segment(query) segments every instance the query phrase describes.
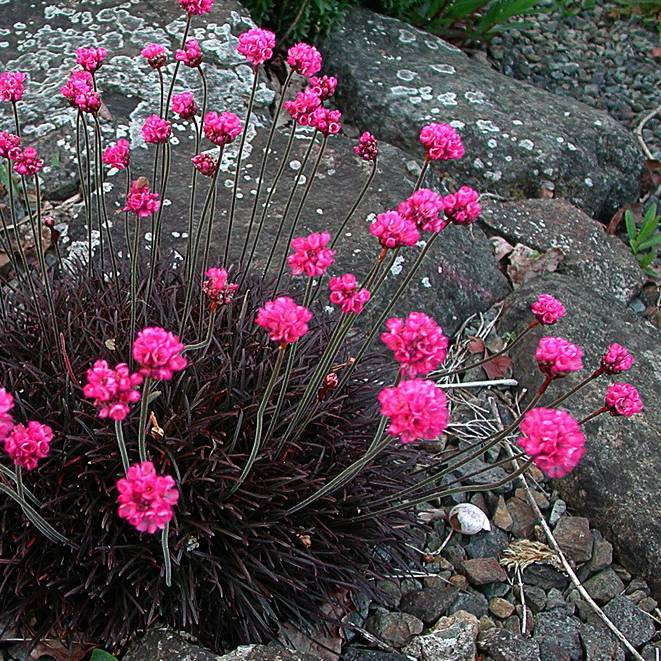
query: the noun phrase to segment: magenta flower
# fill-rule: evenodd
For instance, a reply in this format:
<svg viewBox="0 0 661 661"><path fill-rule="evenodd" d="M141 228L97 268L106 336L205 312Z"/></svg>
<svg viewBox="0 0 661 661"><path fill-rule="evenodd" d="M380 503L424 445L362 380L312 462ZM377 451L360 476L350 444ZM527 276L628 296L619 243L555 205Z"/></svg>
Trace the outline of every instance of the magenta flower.
<svg viewBox="0 0 661 661"><path fill-rule="evenodd" d="M204 176L210 177L214 175L216 171L216 161L209 153L201 153L191 158L192 163L198 172Z"/></svg>
<svg viewBox="0 0 661 661"><path fill-rule="evenodd" d="M353 151L357 156L366 161L376 161L378 154L378 144L376 138L369 132L363 132L359 138L358 144L353 147Z"/></svg>
<svg viewBox="0 0 661 661"><path fill-rule="evenodd" d="M107 55L107 50L102 47L97 48L93 47L87 48L78 48L76 51L76 63L82 67L86 71L93 73L100 68Z"/></svg>
<svg viewBox="0 0 661 661"><path fill-rule="evenodd" d="M531 311L541 325L554 325L558 320L566 315L566 310L563 304L552 296L548 294L540 294L531 306Z"/></svg>
<svg viewBox="0 0 661 661"><path fill-rule="evenodd" d="M178 0L180 5L184 11L191 15L202 15L211 12L215 0Z"/></svg>
<svg viewBox="0 0 661 661"><path fill-rule="evenodd" d="M161 203L160 202L158 193L152 193L149 188L146 179L141 177L133 182L126 200L126 204L122 211L134 213L137 217L142 218L148 217L158 212Z"/></svg>
<svg viewBox="0 0 661 661"><path fill-rule="evenodd" d="M583 367L582 358L584 353L580 347L569 342L563 338L546 336L540 339L535 353L535 357L542 372L552 378L556 378L563 377L570 373L581 370Z"/></svg>
<svg viewBox="0 0 661 661"><path fill-rule="evenodd" d="M0 388L0 441L4 439L11 430L14 424L12 416L10 412L13 408L14 404L13 396L3 388Z"/></svg>
<svg viewBox="0 0 661 661"><path fill-rule="evenodd" d="M341 276L336 276L330 279L328 286L331 293L329 297L331 304L339 305L342 312L346 314L360 314L364 307L371 297L370 292L364 288L360 288L355 275L351 273L347 273Z"/></svg>
<svg viewBox="0 0 661 661"><path fill-rule="evenodd" d="M203 60L203 54L200 46L198 40L194 39L188 39L184 45L184 49L177 49L175 55L176 60L191 68L195 68L199 67Z"/></svg>
<svg viewBox="0 0 661 661"><path fill-rule="evenodd" d="M159 115L151 114L145 121L141 130L145 142L153 144L161 144L166 143L171 134L171 127L170 122L161 118Z"/></svg>
<svg viewBox="0 0 661 661"><path fill-rule="evenodd" d="M16 465L30 471L35 469L39 461L48 456L53 435L52 429L48 426L35 421L30 421L26 426L22 424L16 424L4 439L4 449Z"/></svg>
<svg viewBox="0 0 661 661"><path fill-rule="evenodd" d="M39 158L37 150L32 147L27 147L14 154L14 170L19 174L25 176L31 176L40 172L43 167L43 160Z"/></svg>
<svg viewBox="0 0 661 661"><path fill-rule="evenodd" d="M69 101L70 105L84 112L89 112L94 113L98 111L101 105L101 97L94 89L92 76L88 71L82 70L74 70L70 75L65 85L60 88L61 94Z"/></svg>
<svg viewBox="0 0 661 661"><path fill-rule="evenodd" d="M118 139L115 143L109 146L104 150L102 158L103 163L122 171L128 167L130 159L130 145L127 139Z"/></svg>
<svg viewBox="0 0 661 661"><path fill-rule="evenodd" d="M550 477L555 478L563 477L576 467L584 454L585 437L578 422L564 410L560 409L536 408L526 413L520 425L521 436L517 440L518 445L532 458L534 464Z"/></svg>
<svg viewBox="0 0 661 661"><path fill-rule="evenodd" d="M206 137L212 142L219 146L231 143L243 130L243 126L240 119L234 113L228 112L217 113L215 112L208 112L204 118L203 126Z"/></svg>
<svg viewBox="0 0 661 661"><path fill-rule="evenodd" d="M627 348L616 343L612 343L608 348L606 352L602 357L600 370L608 374L615 374L627 371L631 368L634 362L634 358L629 352Z"/></svg>
<svg viewBox="0 0 661 661"><path fill-rule="evenodd" d="M322 66L322 57L319 51L315 47L305 43L300 42L290 47L287 56L287 64L291 67L293 71L307 78L309 78L319 72Z"/></svg>
<svg viewBox="0 0 661 661"><path fill-rule="evenodd" d="M402 374L407 377L415 377L420 374L427 374L437 368L446 359L449 342L442 329L432 318L421 312L412 312L404 319L393 317L386 322L387 332L382 333L380 337L384 343L393 353L393 357L400 365Z"/></svg>
<svg viewBox="0 0 661 661"><path fill-rule="evenodd" d="M167 51L162 45L154 43L149 43L142 49L141 54L147 61L152 69L161 69L167 62Z"/></svg>
<svg viewBox="0 0 661 661"><path fill-rule="evenodd" d="M331 235L325 231L320 233L313 233L307 236L303 236L294 238L291 245L294 251L288 258L288 263L293 275L306 275L310 277L318 277L324 274L330 265L334 264L334 259L335 251L326 247L331 239Z"/></svg>
<svg viewBox="0 0 661 661"><path fill-rule="evenodd" d="M121 518L125 519L140 532L146 532L152 534L164 528L173 518L173 510L179 498L174 479L170 476L158 476L153 465L149 460L129 467L126 477L119 479L116 486L119 493L117 500L119 505L118 513Z"/></svg>
<svg viewBox="0 0 661 661"><path fill-rule="evenodd" d="M22 99L24 92L24 82L26 77L26 73L18 72L7 71L0 73L0 102L16 102Z"/></svg>
<svg viewBox="0 0 661 661"><path fill-rule="evenodd" d="M276 35L271 31L255 27L239 35L237 49L238 53L242 55L252 64L256 67L271 59L276 42Z"/></svg>
<svg viewBox="0 0 661 661"><path fill-rule="evenodd" d="M176 94L172 98L171 106L174 113L179 115L183 119L190 119L196 115L198 108L193 94L191 91L187 91L180 94Z"/></svg>
<svg viewBox="0 0 661 661"><path fill-rule="evenodd" d="M175 373L186 368L188 361L182 354L184 346L176 335L159 327L148 327L139 332L133 344L132 356L139 365L139 372L144 377L164 381L170 380Z"/></svg>
<svg viewBox="0 0 661 661"><path fill-rule="evenodd" d="M402 443L409 443L418 440L435 440L443 433L447 426L449 419L446 397L442 390L432 381L420 379L415 379L401 382L398 386L384 388L379 394L378 399L381 406L381 414L391 419L387 432L394 436L399 436Z"/></svg>
<svg viewBox="0 0 661 661"><path fill-rule="evenodd" d="M214 268L207 269L205 274L206 278L202 286L203 292L210 298L212 303L216 305L222 305L229 304L238 288L238 284L228 282L228 274L226 270L222 268Z"/></svg>
<svg viewBox="0 0 661 661"><path fill-rule="evenodd" d="M341 121L342 113L338 110L333 110L323 107L319 107L314 111L310 117L309 124L326 136L338 134L341 129Z"/></svg>
<svg viewBox="0 0 661 661"><path fill-rule="evenodd" d="M426 150L426 158L430 160L451 160L463 158L464 153L464 147L461 138L455 129L448 124L432 123L423 127L420 133L420 141Z"/></svg>
<svg viewBox="0 0 661 661"><path fill-rule="evenodd" d="M605 406L613 416L622 416L629 417L641 412L644 407L643 402L637 390L632 384L619 382L611 384L608 388L605 398Z"/></svg>
<svg viewBox="0 0 661 661"><path fill-rule="evenodd" d="M479 194L473 188L466 186L462 186L456 193L447 195L442 198L444 212L448 220L457 224L464 225L473 223L478 217L481 211L481 207L479 203Z"/></svg>
<svg viewBox="0 0 661 661"><path fill-rule="evenodd" d="M12 160L19 154L21 138L18 136L5 131L0 131L0 157Z"/></svg>
<svg viewBox="0 0 661 661"><path fill-rule="evenodd" d="M444 209L443 200L439 194L432 190L424 188L421 188L413 193L408 199L400 203L398 207L398 213L404 218L414 223L418 229L422 231L439 232L447 225L447 221L440 216Z"/></svg>
<svg viewBox="0 0 661 661"><path fill-rule="evenodd" d="M308 323L312 317L311 311L304 307L299 305L292 299L288 297L280 297L272 301L267 302L263 307L259 308L255 323L268 331L270 341L279 342L281 346L296 342L308 332Z"/></svg>
<svg viewBox="0 0 661 661"><path fill-rule="evenodd" d="M385 248L391 249L402 246L412 246L416 244L420 237L417 228L413 222L404 218L395 211L388 211L377 215L376 219L370 226L369 230L372 235L378 238L381 245Z"/></svg>
<svg viewBox="0 0 661 661"><path fill-rule="evenodd" d="M294 99L285 101L284 106L286 110L297 123L304 126L312 124L312 115L321 105L321 99L314 91L307 89L298 93Z"/></svg>
<svg viewBox="0 0 661 661"><path fill-rule="evenodd" d="M314 76L309 79L309 89L318 95L322 102L332 97L335 92L337 85L337 79L332 76L325 76L318 77Z"/></svg>
<svg viewBox="0 0 661 661"><path fill-rule="evenodd" d="M98 416L103 419L108 418L117 421L125 420L130 411L130 405L140 401L140 393L137 388L142 383L143 379L139 373L131 373L127 364L123 363L119 364L112 370L106 360L97 360L87 372L87 381L83 388L84 397L94 400L92 404L99 409Z"/></svg>

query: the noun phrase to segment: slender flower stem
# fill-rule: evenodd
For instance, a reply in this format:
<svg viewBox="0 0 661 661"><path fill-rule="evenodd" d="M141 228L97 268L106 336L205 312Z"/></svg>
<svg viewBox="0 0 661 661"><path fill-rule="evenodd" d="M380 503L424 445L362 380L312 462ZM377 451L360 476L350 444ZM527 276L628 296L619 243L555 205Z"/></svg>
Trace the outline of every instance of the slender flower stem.
<svg viewBox="0 0 661 661"><path fill-rule="evenodd" d="M430 162L428 158L425 158L424 162L416 182L414 187L413 192L417 191L421 187Z"/></svg>
<svg viewBox="0 0 661 661"><path fill-rule="evenodd" d="M182 355L188 352L206 349L212 343L214 326L216 315L216 308L212 307L209 317L209 319L206 337L201 341L197 343L186 345L182 351Z"/></svg>
<svg viewBox="0 0 661 661"><path fill-rule="evenodd" d="M131 260L132 256L131 242L129 224L129 213L124 211L124 232L126 259ZM130 166L126 168L126 187L125 198L128 198L130 193L131 179L131 175Z"/></svg>
<svg viewBox="0 0 661 661"><path fill-rule="evenodd" d="M133 248L131 251L131 268L130 291L130 334L129 336L132 342L135 338L137 318L137 298L139 261L140 219L136 214L135 219L135 225L133 243ZM130 365L133 366L133 358L131 354L130 359Z"/></svg>
<svg viewBox="0 0 661 661"><path fill-rule="evenodd" d="M85 208L87 232L88 256L88 276L92 276L92 258L93 254L92 235L92 212L91 203L89 198L91 185L89 181L89 161L87 164L87 184L86 186L82 162L81 139L80 139L82 115L82 111L79 110L76 119L76 150L80 184Z"/></svg>
<svg viewBox="0 0 661 661"><path fill-rule="evenodd" d="M117 442L121 458L124 471L125 475L128 471L129 467L129 459L127 450L123 431L122 422L118 420L116 420L114 425Z"/></svg>
<svg viewBox="0 0 661 661"><path fill-rule="evenodd" d="M101 184L99 180L98 173L96 166L96 161L94 161L94 168L92 171L92 152L89 139L87 122L82 111L79 115L83 126L83 132L87 165L87 175L88 197L90 205L90 218L92 218L92 199L96 200L97 219L99 238L99 246L101 273L105 273L105 265L101 203L101 198L103 192L100 188ZM94 178L94 184L92 187L92 173Z"/></svg>
<svg viewBox="0 0 661 661"><path fill-rule="evenodd" d="M161 68L158 68L157 71L159 77L160 95L159 116L165 120L164 111L164 105L165 101L164 96L165 93L164 88L164 79L163 74Z"/></svg>
<svg viewBox="0 0 661 661"><path fill-rule="evenodd" d="M165 585L170 588L172 584L172 571L171 558L169 548L169 522L166 523L162 531L161 539L164 562Z"/></svg>
<svg viewBox="0 0 661 661"><path fill-rule="evenodd" d="M200 76L203 91L202 114L202 122L206 114L208 102L208 85L207 80L201 65L197 69Z"/></svg>
<svg viewBox="0 0 661 661"><path fill-rule="evenodd" d="M0 472L12 480L17 485L18 478L15 472L8 468L0 464ZM23 488L25 498L26 496L26 501L28 500L38 507L40 506L40 502L38 500L30 490L24 487Z"/></svg>
<svg viewBox="0 0 661 661"><path fill-rule="evenodd" d="M140 461L143 462L147 460L146 443L146 436L147 418L149 406L149 401L152 385L152 379L148 377L144 380L142 392L140 411L138 437L138 446Z"/></svg>
<svg viewBox="0 0 661 661"><path fill-rule="evenodd" d="M607 412L609 409L605 406L594 411L579 421L579 424L582 425L603 413Z"/></svg>
<svg viewBox="0 0 661 661"><path fill-rule="evenodd" d="M570 390L566 393L555 400L548 405L548 408L555 408L564 401L580 390L586 385L600 376L602 373L599 369L593 373L587 377L586 377Z"/></svg>
<svg viewBox="0 0 661 661"><path fill-rule="evenodd" d="M193 235L194 223L194 216L196 195L197 183L197 169L193 166L191 178L191 192L189 206L188 231L187 234L186 249L182 266L183 277L187 280L190 277L189 272L189 265L191 254L191 243ZM195 117L192 118L196 137L195 142L194 156L199 153L201 138L201 129Z"/></svg>
<svg viewBox="0 0 661 661"><path fill-rule="evenodd" d="M168 92L167 98L164 109L164 119L167 119L170 107L171 98L173 93L181 62L177 60L175 65L175 69ZM180 49L184 49L191 25L192 15L188 14Z"/></svg>

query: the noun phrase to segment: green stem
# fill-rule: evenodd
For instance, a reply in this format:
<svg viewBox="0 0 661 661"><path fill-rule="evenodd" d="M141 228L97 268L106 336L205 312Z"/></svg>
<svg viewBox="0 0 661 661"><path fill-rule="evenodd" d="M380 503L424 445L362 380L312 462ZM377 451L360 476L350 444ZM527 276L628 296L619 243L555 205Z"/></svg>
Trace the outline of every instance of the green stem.
<svg viewBox="0 0 661 661"><path fill-rule="evenodd" d="M80 183L85 209L87 232L88 256L88 276L92 276L93 260L92 227L92 212L90 196L91 194L90 164L88 160L87 165L86 176L84 176L82 164L82 154L80 136L81 131L82 111L79 110L77 115L76 124L76 145Z"/></svg>
<svg viewBox="0 0 661 661"><path fill-rule="evenodd" d="M182 355L189 352L207 348L211 344L213 336L214 325L216 314L216 309L212 308L210 313L207 333L205 339L197 343L186 345L182 351Z"/></svg>
<svg viewBox="0 0 661 661"><path fill-rule="evenodd" d="M129 459L127 450L123 431L122 422L116 419L115 424L115 431L118 447L120 454L125 475L127 474L129 467Z"/></svg>
<svg viewBox="0 0 661 661"><path fill-rule="evenodd" d="M135 225L133 243L133 248L131 252L131 270L130 293L130 339L132 343L135 338L137 318L137 286L138 276L139 254L140 219L136 214L135 221ZM133 366L133 358L131 354L130 359L130 365Z"/></svg>
<svg viewBox="0 0 661 661"><path fill-rule="evenodd" d="M171 587L172 583L172 571L171 558L169 548L169 522L166 523L162 531L161 539L164 562L165 583L167 587Z"/></svg>
<svg viewBox="0 0 661 661"><path fill-rule="evenodd" d="M171 99L181 63L181 62L177 60L175 66L175 68L169 89L164 109L164 118L167 119L170 107ZM189 33L191 25L192 15L188 13L184 32L181 44L181 49L183 49Z"/></svg>
<svg viewBox="0 0 661 661"><path fill-rule="evenodd" d="M96 162L94 162L94 185L92 188L92 152L89 139L87 123L85 119L84 114L80 113L81 123L82 121L86 156L87 162L88 190L90 198L90 207L92 198L96 201L97 219L99 238L99 246L101 273L105 273L105 265L101 203L100 197L103 193L99 189L100 183L96 166Z"/></svg>
<svg viewBox="0 0 661 661"><path fill-rule="evenodd" d="M147 460L146 441L146 436L147 418L149 406L149 398L151 393L152 381L148 376L144 381L141 400L139 424L138 446L140 461L143 462Z"/></svg>
<svg viewBox="0 0 661 661"><path fill-rule="evenodd" d="M194 225L194 215L197 184L197 169L193 166L191 180L191 193L189 205L189 209L188 228L185 254L182 266L183 277L188 279L190 273L188 273ZM199 126L195 117L193 117L193 122L196 136L195 145L194 156L199 153L201 138L201 127Z"/></svg>

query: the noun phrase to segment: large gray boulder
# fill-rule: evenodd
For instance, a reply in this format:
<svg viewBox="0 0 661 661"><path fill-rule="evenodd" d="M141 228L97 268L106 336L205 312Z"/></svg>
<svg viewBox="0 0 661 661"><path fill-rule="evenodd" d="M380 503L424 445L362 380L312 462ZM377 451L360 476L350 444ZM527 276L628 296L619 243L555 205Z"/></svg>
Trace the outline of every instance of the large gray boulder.
<svg viewBox="0 0 661 661"><path fill-rule="evenodd" d="M480 188L511 197L537 197L543 187L554 189L557 197L565 198L594 217L607 217L624 202L634 200L638 192L642 156L632 135L608 115L567 97L559 97L503 75L460 51L439 38L394 19L383 17L364 9L354 9L340 26L321 43L326 59L326 71L339 77L339 104L358 126L371 130L378 136L417 155L422 153L418 140L420 125L430 121L452 123L460 132L467 148L467 156L451 165L439 164L439 171L447 171L460 183L471 183Z"/></svg>

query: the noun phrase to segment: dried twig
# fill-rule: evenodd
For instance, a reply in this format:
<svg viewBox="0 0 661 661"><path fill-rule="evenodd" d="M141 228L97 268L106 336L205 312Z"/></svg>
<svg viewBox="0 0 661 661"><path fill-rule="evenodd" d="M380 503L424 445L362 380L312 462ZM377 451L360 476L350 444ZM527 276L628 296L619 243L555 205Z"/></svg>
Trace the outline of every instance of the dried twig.
<svg viewBox="0 0 661 661"><path fill-rule="evenodd" d="M643 129L649 121L661 112L661 104L643 117L636 127L634 132L638 140L647 159L653 160L654 157L646 143L643 136Z"/></svg>

